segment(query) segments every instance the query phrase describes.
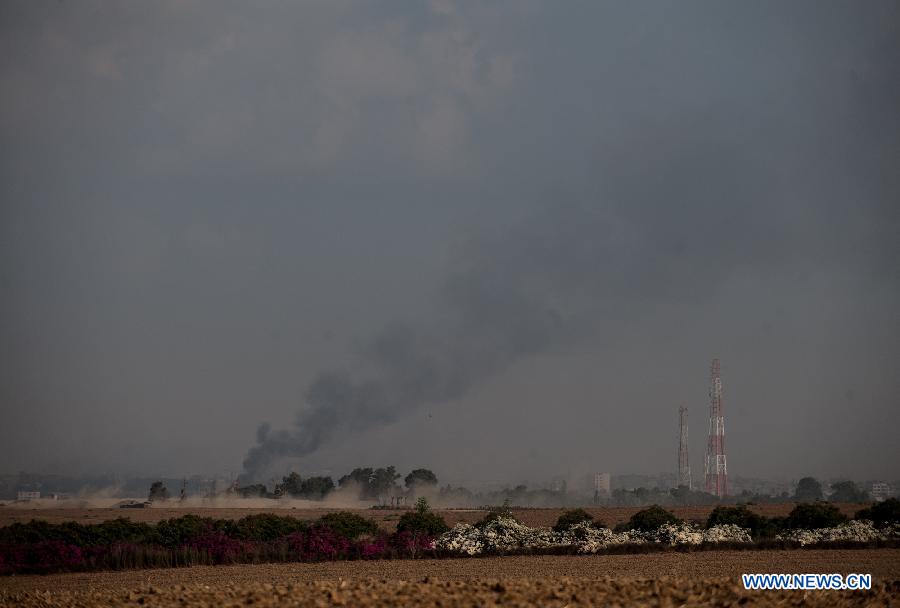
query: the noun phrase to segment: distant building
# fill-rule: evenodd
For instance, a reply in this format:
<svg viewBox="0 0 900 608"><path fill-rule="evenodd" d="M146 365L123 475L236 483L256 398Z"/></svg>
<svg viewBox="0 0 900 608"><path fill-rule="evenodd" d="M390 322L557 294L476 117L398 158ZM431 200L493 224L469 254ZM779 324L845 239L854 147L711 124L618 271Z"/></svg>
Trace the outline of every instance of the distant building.
<svg viewBox="0 0 900 608"><path fill-rule="evenodd" d="M33 500L40 499L41 495L40 491L17 491L17 500L22 501Z"/></svg>
<svg viewBox="0 0 900 608"><path fill-rule="evenodd" d="M872 484L870 492L872 499L878 502L884 501L892 495L892 490L889 484L885 482L876 482Z"/></svg>
<svg viewBox="0 0 900 608"><path fill-rule="evenodd" d="M611 480L610 473L596 473L594 476L594 493L600 496L610 496Z"/></svg>
<svg viewBox="0 0 900 608"><path fill-rule="evenodd" d="M564 477L556 477L551 480L549 485L549 489L554 492L565 492L567 489L567 483Z"/></svg>

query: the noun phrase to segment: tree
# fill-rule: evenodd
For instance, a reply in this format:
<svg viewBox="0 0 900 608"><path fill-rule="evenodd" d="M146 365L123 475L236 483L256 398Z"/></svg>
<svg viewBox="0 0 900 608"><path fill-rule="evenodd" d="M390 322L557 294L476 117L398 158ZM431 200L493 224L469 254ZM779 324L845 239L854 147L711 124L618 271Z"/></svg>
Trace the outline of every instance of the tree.
<svg viewBox="0 0 900 608"><path fill-rule="evenodd" d="M568 510L562 513L553 527L553 530L560 532L570 529L574 525L586 522L591 525L599 528L605 526L601 523L596 523L591 515L583 509L579 509Z"/></svg>
<svg viewBox="0 0 900 608"><path fill-rule="evenodd" d="M416 503L416 510L411 512L404 513L398 522L397 531L401 533L407 532L415 536L422 536L435 537L449 530L449 528L444 519L435 513L431 512L427 501L424 497L420 497Z"/></svg>
<svg viewBox="0 0 900 608"><path fill-rule="evenodd" d="M706 524L706 528L710 528L717 525L723 525L732 524L744 528L749 529L752 537L757 538L764 536L774 536L776 531L774 526L770 525L766 517L762 516L751 511L745 505L731 506L719 505L713 509L708 518Z"/></svg>
<svg viewBox="0 0 900 608"><path fill-rule="evenodd" d="M811 504L798 504L785 519L784 524L787 528L794 529L813 529L834 527L842 523L846 522L848 518L840 512L838 508L831 504L825 503L813 503Z"/></svg>
<svg viewBox="0 0 900 608"><path fill-rule="evenodd" d="M156 500L163 501L168 499L169 495L168 491L162 481L157 481L152 483L149 493L148 498L149 501L154 501Z"/></svg>
<svg viewBox="0 0 900 608"><path fill-rule="evenodd" d="M617 528L632 529L643 531L654 531L664 524L681 524L683 521L658 505L654 505L637 512L632 516L627 524L617 526Z"/></svg>
<svg viewBox="0 0 900 608"><path fill-rule="evenodd" d="M392 494L392 492L396 487L395 483L401 477L396 471L394 465L389 467L376 469L373 473L370 483L370 498L376 498L380 501L384 502L386 498Z"/></svg>
<svg viewBox="0 0 900 608"><path fill-rule="evenodd" d="M414 489L414 487L429 486L435 486L438 484L438 480L435 474L431 471L427 469L415 469L406 476L404 480L406 487L410 489Z"/></svg>
<svg viewBox="0 0 900 608"><path fill-rule="evenodd" d="M276 494L287 495L293 497L298 497L302 495L303 487L303 481L299 474L295 472L291 472L289 475L282 478L282 483L276 486Z"/></svg>
<svg viewBox="0 0 900 608"><path fill-rule="evenodd" d="M889 498L881 502L873 504L871 507L858 511L855 516L855 519L860 520L864 519L873 521L875 527L881 527L893 523L900 523L900 500L893 498Z"/></svg>
<svg viewBox="0 0 900 608"><path fill-rule="evenodd" d="M335 489L334 483L331 477L325 476L315 476L303 480L301 484L301 495L305 498L313 500L321 500L329 493Z"/></svg>
<svg viewBox="0 0 900 608"><path fill-rule="evenodd" d="M829 501L835 502L859 503L869 501L868 493L858 488L854 482L848 480L838 482L832 485L832 491L829 497Z"/></svg>
<svg viewBox="0 0 900 608"><path fill-rule="evenodd" d="M370 468L356 468L350 473L341 477L338 482L341 487L348 487L355 484L359 489L359 495L361 499L377 499L383 501L396 489L395 483L400 477L393 465L385 468L374 469Z"/></svg>
<svg viewBox="0 0 900 608"><path fill-rule="evenodd" d="M821 483L813 477L805 477L799 480L797 487L795 491L794 498L797 502L813 502L823 500L823 495Z"/></svg>
<svg viewBox="0 0 900 608"><path fill-rule="evenodd" d="M348 474L339 478L338 483L340 487L345 488L354 485L358 487L360 498L368 498L370 493L371 481L374 472L372 468L367 467L365 468L356 468Z"/></svg>

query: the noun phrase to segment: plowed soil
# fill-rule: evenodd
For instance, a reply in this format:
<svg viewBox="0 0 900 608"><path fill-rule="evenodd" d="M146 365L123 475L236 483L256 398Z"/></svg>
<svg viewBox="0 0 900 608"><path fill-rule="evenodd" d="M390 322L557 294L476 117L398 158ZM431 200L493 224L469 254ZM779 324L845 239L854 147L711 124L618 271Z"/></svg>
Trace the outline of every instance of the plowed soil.
<svg viewBox="0 0 900 608"><path fill-rule="evenodd" d="M584 606L597 605L696 606L745 605L818 606L896 605L900 598L900 549L866 550L721 551L607 556L549 556L458 559L251 565L41 576L0 577L0 606L172 606L195 605L220 606L256 605L303 606ZM740 585L739 574L752 572L847 573L872 573L873 591L745 591Z"/></svg>

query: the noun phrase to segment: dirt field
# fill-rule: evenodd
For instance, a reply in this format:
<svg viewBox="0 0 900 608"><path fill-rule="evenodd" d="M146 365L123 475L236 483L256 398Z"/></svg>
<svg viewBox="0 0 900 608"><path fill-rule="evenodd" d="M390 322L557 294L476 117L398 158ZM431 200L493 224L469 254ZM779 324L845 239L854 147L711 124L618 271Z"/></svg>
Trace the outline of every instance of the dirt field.
<svg viewBox="0 0 900 608"><path fill-rule="evenodd" d="M661 606L696 605L806 605L810 606L893 605L900 599L900 549L879 549L875 550L807 550L756 552L724 551L606 556L559 556L253 565L0 578L0 606L172 606L185 604L218 606L257 605L334 606L343 605L406 606L523 606L638 605ZM749 572L872 573L874 591L788 592L746 592L739 586L739 574Z"/></svg>
<svg viewBox="0 0 900 608"><path fill-rule="evenodd" d="M73 521L84 523L96 523L124 516L135 521L154 522L191 513L206 517L229 519L237 519L254 513L273 513L305 519L315 519L326 513L341 509L327 508L316 509L306 508L274 508L158 507L140 509L60 507L30 508L24 502L20 505L9 504L0 508L0 526L40 519L54 523ZM552 526L564 509L556 508L513 509L517 519L529 526ZM586 508L597 519L611 526L627 520L642 507ZM374 520L384 529L393 531L402 512L398 510L344 509L351 510ZM474 523L484 516L485 511L474 509L437 510L451 526L458 522ZM677 517L690 521L705 521L712 507L708 506L671 508ZM794 504L752 505L753 510L768 517L788 515ZM849 516L867 505L851 504L838 504L839 508Z"/></svg>

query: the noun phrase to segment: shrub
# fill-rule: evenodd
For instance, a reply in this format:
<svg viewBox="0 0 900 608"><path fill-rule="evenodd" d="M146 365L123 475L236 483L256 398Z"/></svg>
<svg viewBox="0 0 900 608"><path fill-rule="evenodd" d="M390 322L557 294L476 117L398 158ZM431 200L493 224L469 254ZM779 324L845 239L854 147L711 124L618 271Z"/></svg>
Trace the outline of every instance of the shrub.
<svg viewBox="0 0 900 608"><path fill-rule="evenodd" d="M223 528L229 523L222 520L215 521L211 518L204 518L191 514L179 517L160 521L155 526L152 537L152 542L166 547L173 548L188 544L192 540L205 534L210 530Z"/></svg>
<svg viewBox="0 0 900 608"><path fill-rule="evenodd" d="M559 517L556 523L553 527L553 531L561 532L567 530L577 524L584 522L588 522L596 527L605 527L604 523L595 522L592 516L583 509L576 509L564 511Z"/></svg>
<svg viewBox="0 0 900 608"><path fill-rule="evenodd" d="M363 535L376 535L379 530L377 525L374 521L353 513L347 512L338 512L334 513L329 513L323 516L318 520L322 525L326 526L336 534L346 539L353 540Z"/></svg>
<svg viewBox="0 0 900 608"><path fill-rule="evenodd" d="M765 517L755 513L743 505L733 506L720 505L713 509L708 518L706 524L707 529L717 525L733 524L750 530L751 536L755 538L768 537L774 537L777 532L778 527Z"/></svg>
<svg viewBox="0 0 900 608"><path fill-rule="evenodd" d="M893 498L889 498L881 502L873 504L871 507L858 511L855 516L855 519L864 519L871 520L876 527L883 527L888 524L893 523L900 523L900 500Z"/></svg>
<svg viewBox="0 0 900 608"><path fill-rule="evenodd" d="M323 525L315 526L304 532L299 532L289 535L286 539L292 552L302 561L319 561L345 558L349 555L350 541L347 537L338 534L330 528Z"/></svg>
<svg viewBox="0 0 900 608"><path fill-rule="evenodd" d="M407 512L402 515L398 521L397 530L398 533L407 532L412 534L436 537L450 529L443 518L437 514L430 511L417 510L413 512Z"/></svg>
<svg viewBox="0 0 900 608"><path fill-rule="evenodd" d="M813 529L834 527L849 520L846 516L842 514L838 508L833 505L826 503L804 503L796 505L784 521L784 526L789 529Z"/></svg>
<svg viewBox="0 0 900 608"><path fill-rule="evenodd" d="M476 523L476 527L483 527L486 525L499 518L510 519L518 521L514 516L509 504L509 500L507 498L501 506L490 507L487 514L478 522Z"/></svg>
<svg viewBox="0 0 900 608"><path fill-rule="evenodd" d="M241 541L230 537L222 531L209 529L204 533L193 538L183 547L197 552L206 557L214 564L229 564L238 561L243 551L243 545Z"/></svg>
<svg viewBox="0 0 900 608"><path fill-rule="evenodd" d="M643 531L653 531L665 524L680 524L685 523L670 512L657 505L656 504L637 512L630 519L625 529L631 529Z"/></svg>
<svg viewBox="0 0 900 608"><path fill-rule="evenodd" d="M406 531L398 531L391 539L393 546L399 551L401 555L416 558L421 556L427 551L432 550L434 540L433 536L422 534L417 534Z"/></svg>

